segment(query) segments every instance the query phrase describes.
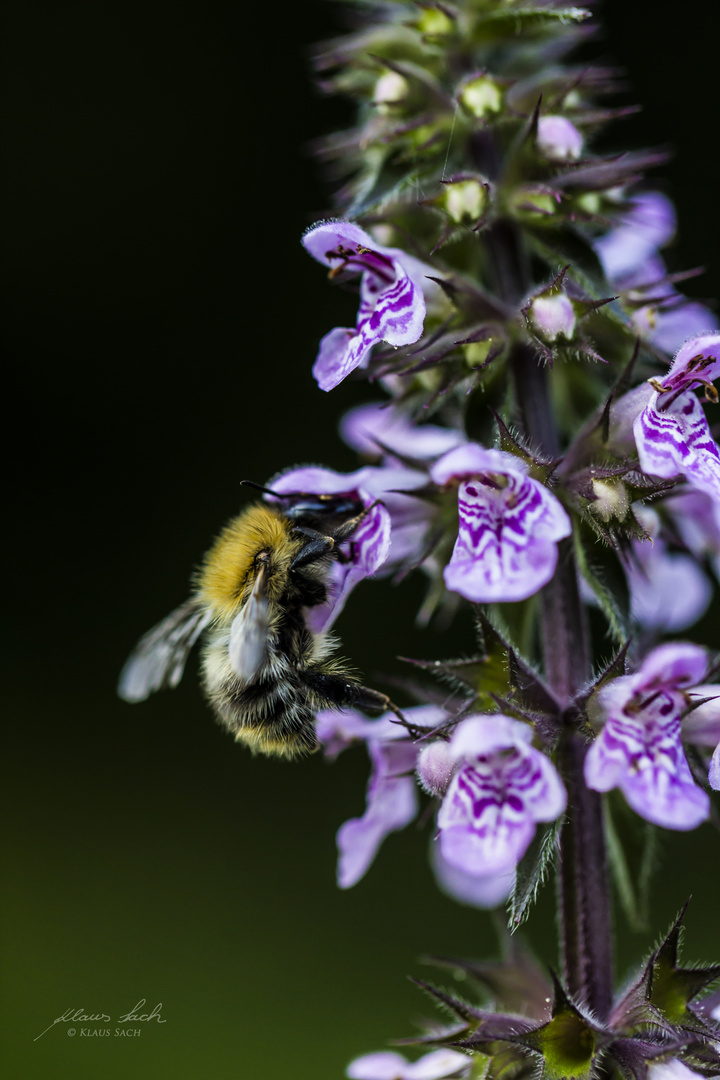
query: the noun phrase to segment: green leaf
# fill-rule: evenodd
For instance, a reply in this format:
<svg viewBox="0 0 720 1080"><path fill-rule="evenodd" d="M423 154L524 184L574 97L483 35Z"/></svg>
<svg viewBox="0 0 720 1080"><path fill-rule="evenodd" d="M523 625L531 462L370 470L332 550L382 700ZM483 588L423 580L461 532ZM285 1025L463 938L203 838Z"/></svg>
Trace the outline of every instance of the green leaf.
<svg viewBox="0 0 720 1080"><path fill-rule="evenodd" d="M656 830L647 823L640 824L633 814L632 822L628 821L629 828L618 828L614 815L621 819L625 803L619 806L617 801L611 797L605 800L605 828L609 863L621 905L632 929L638 933L648 929L649 884L656 859Z"/></svg>
<svg viewBox="0 0 720 1080"><path fill-rule="evenodd" d="M621 646L628 640L629 632L627 622L627 615L618 598L606 582L601 570L595 568L590 560L579 529L576 528L573 533L575 551L578 567L582 576L594 594L600 607L608 622L611 637Z"/></svg>
<svg viewBox="0 0 720 1080"><path fill-rule="evenodd" d="M539 889L546 879L554 861L557 851L557 842L564 819L559 819L542 830L538 829L534 839L518 866L515 887L509 902L509 925L511 930L517 929L528 916L531 907L536 900Z"/></svg>

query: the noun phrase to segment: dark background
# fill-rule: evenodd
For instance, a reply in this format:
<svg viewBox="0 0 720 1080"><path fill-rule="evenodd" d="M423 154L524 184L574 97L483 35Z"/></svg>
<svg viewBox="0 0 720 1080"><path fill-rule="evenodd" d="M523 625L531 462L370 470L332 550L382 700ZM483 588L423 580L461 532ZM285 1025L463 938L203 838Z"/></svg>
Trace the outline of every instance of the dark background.
<svg viewBox="0 0 720 1080"><path fill-rule="evenodd" d="M215 726L191 673L177 691L132 708L114 698L116 674L138 635L186 597L188 575L217 529L242 504L239 479L264 480L281 467L310 460L349 470L356 462L334 433L342 410L370 397L361 383L321 394L309 373L319 339L330 327L353 320L352 298L331 289L297 243L304 227L326 210L327 194L304 147L308 140L348 118L347 110L314 94L307 71L307 45L340 27L341 5L309 3L282 6L217 3L26 3L5 5L1 146L5 149L4 309L6 467L11 511L6 531L5 754L2 783L5 823L3 1041L7 1075L19 1080L178 1077L323 1080L341 1076L349 1059L407 1033L432 1009L404 977L429 973L417 960L422 953L486 955L496 951L490 918L440 896L426 864L427 831L389 838L367 878L347 894L334 886L334 830L362 810L367 761L361 748L328 768L319 757L298 765L254 759ZM683 24L668 4L614 0L604 5L610 32L600 51L625 65L645 114L614 130L617 145L673 143L677 154L663 173L679 207L681 239L669 258L676 267L706 264L709 272L687 290L701 297L720 294L716 42L710 7L692 6L692 23ZM708 830L664 837L664 875L653 894L653 933L620 936L622 974L692 891L686 957L720 956L717 910L717 836ZM469 645L411 627L422 585L410 579L394 594L372 583L354 596L340 624L345 648L371 679L399 669L395 653L432 657ZM164 1025L147 1024L139 1039L71 1039L62 1025L32 1040L70 1006L118 1016L141 999L163 1003ZM553 962L552 895L547 889L529 933L541 957Z"/></svg>

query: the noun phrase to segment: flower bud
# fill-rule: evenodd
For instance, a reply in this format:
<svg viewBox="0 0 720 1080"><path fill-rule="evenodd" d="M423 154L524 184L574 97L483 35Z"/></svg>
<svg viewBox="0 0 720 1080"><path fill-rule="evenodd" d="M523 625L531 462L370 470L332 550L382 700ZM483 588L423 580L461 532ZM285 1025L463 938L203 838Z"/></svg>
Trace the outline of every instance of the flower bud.
<svg viewBox="0 0 720 1080"><path fill-rule="evenodd" d="M373 104L378 107L380 111L387 112L398 106L407 98L409 91L409 85L406 79L397 72L388 69L376 82L373 94Z"/></svg>
<svg viewBox="0 0 720 1080"><path fill-rule="evenodd" d="M555 217L558 209L559 197L554 193L546 188L535 185L521 185L512 193L510 201L510 209L516 216L541 223L543 219Z"/></svg>
<svg viewBox="0 0 720 1080"><path fill-rule="evenodd" d="M574 333L576 319L573 305L568 296L563 292L540 295L531 302L527 314L528 322L533 332L545 343L551 344L560 339L571 340Z"/></svg>
<svg viewBox="0 0 720 1080"><path fill-rule="evenodd" d="M453 32L455 28L455 23L445 11L436 7L424 7L415 25L423 36L429 38L438 38L445 37Z"/></svg>
<svg viewBox="0 0 720 1080"><path fill-rule="evenodd" d="M487 187L476 178L467 178L454 181L446 182L440 204L454 222L461 223L477 222L481 218L487 203Z"/></svg>
<svg viewBox="0 0 720 1080"><path fill-rule="evenodd" d="M620 479L594 479L591 484L593 492L596 497L590 504L589 509L603 521L607 523L613 517L621 520L625 519L630 503L627 489Z"/></svg>
<svg viewBox="0 0 720 1080"><path fill-rule="evenodd" d="M417 765L417 773L420 784L428 794L436 796L444 795L449 785L456 766L456 762L449 749L449 744L442 740L437 740L425 746L419 755Z"/></svg>
<svg viewBox="0 0 720 1080"><path fill-rule="evenodd" d="M500 113L502 104L502 94L500 88L495 80L484 74L471 79L464 84L458 96L459 103L473 116L478 119L484 119L491 115Z"/></svg>
<svg viewBox="0 0 720 1080"><path fill-rule="evenodd" d="M539 152L548 160L554 162L560 162L576 160L580 157L583 145L583 139L581 134L577 129L567 118L557 115L548 115L539 117L538 124L536 145Z"/></svg>

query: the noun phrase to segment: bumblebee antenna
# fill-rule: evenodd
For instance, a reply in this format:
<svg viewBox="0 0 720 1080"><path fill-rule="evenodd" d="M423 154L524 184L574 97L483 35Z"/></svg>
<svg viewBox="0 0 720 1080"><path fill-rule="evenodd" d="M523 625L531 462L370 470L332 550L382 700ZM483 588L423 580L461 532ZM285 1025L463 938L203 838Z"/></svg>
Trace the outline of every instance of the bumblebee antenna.
<svg viewBox="0 0 720 1080"><path fill-rule="evenodd" d="M283 496L273 490L268 488L253 481L248 480L244 480L239 483L245 486L249 486L266 494L272 495L277 498L282 498Z"/></svg>

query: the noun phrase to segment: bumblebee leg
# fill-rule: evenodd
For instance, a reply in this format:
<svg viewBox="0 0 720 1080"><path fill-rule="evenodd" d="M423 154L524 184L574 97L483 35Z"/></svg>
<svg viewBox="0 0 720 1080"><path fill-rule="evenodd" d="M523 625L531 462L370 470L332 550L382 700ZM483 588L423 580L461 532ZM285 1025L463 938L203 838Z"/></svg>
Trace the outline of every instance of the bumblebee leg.
<svg viewBox="0 0 720 1080"><path fill-rule="evenodd" d="M401 710L386 695L340 675L322 673L306 669L302 674L303 680L311 691L326 704L337 705L353 705L373 711L392 711L402 723L407 724Z"/></svg>
<svg viewBox="0 0 720 1080"><path fill-rule="evenodd" d="M381 500L376 500L371 505L365 508L358 514L354 517L344 522L334 533L335 538L338 543L350 538L357 528L375 506L380 505L384 505Z"/></svg>
<svg viewBox="0 0 720 1080"><path fill-rule="evenodd" d="M333 538L303 527L295 527L292 532L299 532L309 537L309 541L297 554L292 561L291 566L292 570L318 560L333 550L335 543Z"/></svg>

